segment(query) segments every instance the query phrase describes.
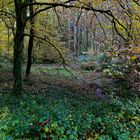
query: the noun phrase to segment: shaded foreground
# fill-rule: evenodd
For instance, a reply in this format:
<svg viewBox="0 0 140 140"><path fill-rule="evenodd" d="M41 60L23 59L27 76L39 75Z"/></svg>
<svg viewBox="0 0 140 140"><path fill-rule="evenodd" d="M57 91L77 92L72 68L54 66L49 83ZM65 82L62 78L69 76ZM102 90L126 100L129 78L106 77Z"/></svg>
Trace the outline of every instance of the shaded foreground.
<svg viewBox="0 0 140 140"><path fill-rule="evenodd" d="M108 140L136 140L140 139L139 130L140 118L139 120L140 112L140 102L139 98L135 97L131 98L121 97L116 94L112 89L108 87L107 94L107 98L103 99L95 96L94 90L88 93L87 91L83 92L76 84L77 90L74 84L69 87L71 79L67 77L70 77L64 71L63 76L63 82L57 79L60 79L60 77L53 76L48 74L45 80L45 75L44 71L36 72L34 74L34 80L26 81L24 85L27 91L27 92L22 95L22 97L14 97L9 94L10 93L9 84L10 86L10 81L8 85L5 79L1 79L1 84L3 80L3 89L1 90L0 99L0 139L9 140L24 139L28 140L32 139L57 140L77 140L81 139ZM55 71L50 70L54 76ZM39 72L40 76L36 77ZM41 78L41 73L43 74ZM59 84L56 82L60 82ZM62 85L62 83L66 83Z"/></svg>

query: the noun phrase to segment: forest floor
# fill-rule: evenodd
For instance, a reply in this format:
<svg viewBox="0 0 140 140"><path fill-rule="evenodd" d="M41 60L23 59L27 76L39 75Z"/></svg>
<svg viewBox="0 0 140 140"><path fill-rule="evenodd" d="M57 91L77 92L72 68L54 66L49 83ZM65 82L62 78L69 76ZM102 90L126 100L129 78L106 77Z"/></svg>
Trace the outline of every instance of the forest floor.
<svg viewBox="0 0 140 140"><path fill-rule="evenodd" d="M118 83L113 79L104 75L103 73L98 70L84 70L78 65L73 65L66 70L61 66L58 70L58 65L33 65L32 69L32 73L29 80L24 79L24 86L25 92L22 96L22 98L15 97L10 94L12 86L12 82L13 78L10 69L1 69L0 74L0 119L0 139L17 140L27 139L66 140L77 140L81 139L88 140L86 139L93 140L130 140L136 140L140 139L139 131L140 125L139 127L140 121L139 117L140 115L140 101L138 97L131 97L133 96L127 93L131 91L129 91L125 88L127 84Z"/></svg>
<svg viewBox="0 0 140 140"><path fill-rule="evenodd" d="M85 93L89 93L93 94L96 93L97 88L101 88L100 89L113 85L115 81L113 78L110 78L104 75L103 72L94 70L82 70L80 65L78 64L72 64L65 68L63 66L59 67L59 65L34 65L32 69L33 73L28 81L25 80L25 85L34 85L34 87L40 90L40 88L45 87L45 85L50 85L50 84L55 86L56 85L62 87L66 87L74 91L79 92Z"/></svg>

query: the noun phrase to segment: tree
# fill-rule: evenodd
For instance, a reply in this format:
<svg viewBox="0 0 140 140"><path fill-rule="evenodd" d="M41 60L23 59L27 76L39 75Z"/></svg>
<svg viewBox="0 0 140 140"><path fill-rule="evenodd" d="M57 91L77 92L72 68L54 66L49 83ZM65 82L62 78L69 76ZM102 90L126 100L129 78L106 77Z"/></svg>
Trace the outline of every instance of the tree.
<svg viewBox="0 0 140 140"><path fill-rule="evenodd" d="M26 24L27 8L28 7L24 8L22 8L20 7L24 6L22 5L27 3L27 0L22 1L20 0L14 0L15 9L16 17L16 29L14 37L14 53L13 70L14 82L13 89L13 93L17 95L20 95L22 92L22 63L23 53L24 37L24 32Z"/></svg>
<svg viewBox="0 0 140 140"><path fill-rule="evenodd" d="M28 54L27 63L25 76L28 78L30 74L31 67L32 63L32 52L34 41L34 36L35 32L34 27L34 18L31 18L30 21L30 34L28 46ZM31 17L34 13L34 10L33 5L30 5L29 8L30 15ZM33 3L33 0L30 0L31 3Z"/></svg>
<svg viewBox="0 0 140 140"><path fill-rule="evenodd" d="M26 25L28 19L32 19L34 16L43 11L47 9L49 9L53 7L54 4L54 6L58 6L61 4L53 3L42 3L26 0L14 0L15 11L16 15L16 30L14 36L14 53L13 70L14 83L13 88L13 93L17 95L21 95L22 91L22 64L23 54L24 38L25 34L24 33ZM40 10L39 10L35 13L33 13L33 5L49 5L49 6ZM31 56L32 48L30 45L29 50L29 59L27 70L27 72L28 74L31 66ZM30 7L30 11L31 13L30 18L27 18L27 9L28 5ZM31 35L30 41L31 45L33 42L33 36ZM33 34L34 34L33 30L33 26L31 30L31 34ZM32 23L30 24L33 24L33 20L31 20Z"/></svg>
<svg viewBox="0 0 140 140"><path fill-rule="evenodd" d="M128 30L127 29L124 24L120 22L120 21L113 12L109 9L105 10L106 9L101 7L104 6L106 6L106 2L108 2L109 1L100 0L98 4L97 2L99 1L95 0L91 1L92 2L73 0L64 1L58 2L49 0L51 1L47 2L23 0L14 0L15 11L16 17L16 25L14 37L14 55L13 70L14 80L13 93L16 94L21 94L22 90L22 66L23 50L25 31L26 24L28 20L33 21L29 19L31 19L41 12L52 8L62 6L60 7L69 8L74 8L78 9L80 8L89 11L91 11L103 14L105 16L111 20L116 31L123 39L126 39L129 34ZM31 13L31 14L28 18L27 15L27 7L33 8L33 6L37 6L37 5L41 7L42 8L37 8L35 13ZM122 32L117 28L118 26L126 32L126 34L122 34ZM33 35L30 36L31 41L29 44L33 42ZM32 48L28 48L30 49L29 53L30 51L29 57L31 58L31 56ZM110 2L112 4L116 2L118 2L118 0L115 0ZM31 64L31 60L30 58L29 61L29 66ZM32 26L31 30L33 31L33 28ZM33 32L31 34L35 34ZM33 10L29 9L31 10L30 12Z"/></svg>

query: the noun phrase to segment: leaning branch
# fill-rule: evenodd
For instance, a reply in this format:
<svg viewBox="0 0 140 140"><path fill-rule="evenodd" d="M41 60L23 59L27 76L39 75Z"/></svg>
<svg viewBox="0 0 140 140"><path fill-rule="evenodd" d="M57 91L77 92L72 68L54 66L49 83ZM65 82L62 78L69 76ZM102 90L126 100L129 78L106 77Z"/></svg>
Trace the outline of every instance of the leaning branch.
<svg viewBox="0 0 140 140"><path fill-rule="evenodd" d="M67 6L70 6L70 3L73 2L78 1L76 0L69 0L61 3L57 2L55 3L54 1L53 3L49 2L34 2L30 3L32 2L28 3L22 5L24 6L21 6L21 8L25 8L32 5L35 6L33 5L46 6L55 6L53 7L60 6L65 6L63 5ZM66 4L67 4L68 5L66 5ZM71 4L71 6L72 6L72 5Z"/></svg>
<svg viewBox="0 0 140 140"><path fill-rule="evenodd" d="M38 36L34 35L34 37L41 40L46 42L52 46L59 54L60 57L62 61L63 62L59 65L61 66L62 65L65 69L66 71L70 73L73 77L77 79L77 77L65 66L68 66L66 63L64 58L58 48L52 43L51 43L49 39ZM29 36L29 37L32 35L28 34L24 34L24 36Z"/></svg>
<svg viewBox="0 0 140 140"><path fill-rule="evenodd" d="M114 25L115 29L120 36L125 40L125 39L118 31L116 26L116 22L118 24L128 33L128 31L126 27L121 23L120 22L113 14L110 10L97 9L91 6L84 4L86 5L79 5L81 4L77 5L73 3L77 1L78 0L68 0L68 1L61 3L57 3L59 2L55 3L43 2L44 3L40 2L36 2L25 4L20 8L24 8L31 5L42 6L48 6L46 7L41 9L34 13L35 14L29 17L27 17L27 20L34 17L35 16L39 13L49 9L58 7L71 8L81 9L81 12L83 8L83 10L92 11L95 13L95 12L100 13L104 15L106 15L110 16L113 20ZM129 37L129 34L128 35Z"/></svg>
<svg viewBox="0 0 140 140"><path fill-rule="evenodd" d="M135 3L139 6L140 6L140 3L138 1L140 0L131 0Z"/></svg>

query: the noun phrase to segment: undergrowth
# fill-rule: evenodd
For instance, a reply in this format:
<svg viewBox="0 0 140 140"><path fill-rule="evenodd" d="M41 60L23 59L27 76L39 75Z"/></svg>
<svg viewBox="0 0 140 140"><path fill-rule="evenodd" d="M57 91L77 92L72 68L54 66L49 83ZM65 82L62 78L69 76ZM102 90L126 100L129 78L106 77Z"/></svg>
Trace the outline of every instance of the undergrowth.
<svg viewBox="0 0 140 140"><path fill-rule="evenodd" d="M0 139L7 140L20 140L24 139L28 140L32 139L34 140L38 139L55 140L85 140L89 139L100 140L136 140L140 139L139 129L140 127L140 118L139 120L140 112L140 100L137 98L125 99L117 97L110 96L110 98L104 100L95 98L93 95L88 95L80 93L74 93L64 88L53 86L49 86L45 91L37 93L27 93L23 95L20 99L16 97L11 96L8 91L4 91L0 95Z"/></svg>
<svg viewBox="0 0 140 140"><path fill-rule="evenodd" d="M44 81L42 82L47 86L41 91L37 86L36 88L40 90L33 90L29 91L21 96L23 97L18 97L11 95L10 85L7 81L10 76L6 72L4 76L5 69L0 73L4 75L0 77L0 82L3 87L0 91L0 140L66 140L140 140L140 135L139 133L140 129L140 100L138 97L134 97L132 94L128 96L129 91L126 87L126 84L121 82L113 87L109 87L105 91L109 98L101 99L94 96L94 94L89 94L77 92L67 88L55 85L52 79L57 81L57 78L53 79L52 75L57 73L57 68L39 68L33 68L32 71L34 75L42 74L42 78L44 78L42 81L36 81L38 83ZM71 79L71 75L62 68L59 70L59 74L65 77L65 79ZM29 89L33 86L35 81L30 84ZM47 73L48 74L45 79L43 75ZM34 85L39 86L38 84Z"/></svg>

